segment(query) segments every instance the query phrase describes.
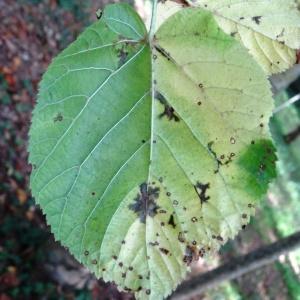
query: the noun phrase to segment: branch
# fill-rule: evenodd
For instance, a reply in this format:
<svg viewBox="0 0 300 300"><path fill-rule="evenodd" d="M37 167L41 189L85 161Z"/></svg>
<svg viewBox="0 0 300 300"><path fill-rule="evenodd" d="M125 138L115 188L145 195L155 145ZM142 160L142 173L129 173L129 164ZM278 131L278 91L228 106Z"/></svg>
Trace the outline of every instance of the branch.
<svg viewBox="0 0 300 300"><path fill-rule="evenodd" d="M198 295L206 290L215 286L225 281L235 279L249 272L269 264L277 260L280 255L285 254L300 247L300 231L288 237L281 239L271 244L264 246L245 255L231 259L231 261L220 266L211 271L198 275L191 279L182 283L176 290L170 298L173 300L184 300L189 299L194 296Z"/></svg>

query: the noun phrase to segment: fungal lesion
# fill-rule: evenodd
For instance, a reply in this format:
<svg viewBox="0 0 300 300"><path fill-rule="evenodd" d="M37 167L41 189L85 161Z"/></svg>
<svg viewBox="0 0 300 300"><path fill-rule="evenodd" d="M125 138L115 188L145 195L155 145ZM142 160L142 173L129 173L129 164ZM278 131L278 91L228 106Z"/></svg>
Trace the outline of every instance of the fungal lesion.
<svg viewBox="0 0 300 300"><path fill-rule="evenodd" d="M160 115L159 113L159 118L168 117L166 118L170 121L174 120L175 122L179 122L180 120L180 119L175 110L168 102L164 96L158 91L156 91L155 94L155 99L156 99L164 106L164 110Z"/></svg>
<svg viewBox="0 0 300 300"><path fill-rule="evenodd" d="M54 122L57 123L55 122L59 122L63 121L63 117L62 113L59 112L53 119Z"/></svg>
<svg viewBox="0 0 300 300"><path fill-rule="evenodd" d="M214 142L212 141L208 143L207 146L208 150L212 155L215 159L217 163L217 169L213 172L216 173L219 171L221 165L223 165L223 163L218 157L216 153L212 148Z"/></svg>
<svg viewBox="0 0 300 300"><path fill-rule="evenodd" d="M252 17L252 19L258 26L261 22L262 16L256 16Z"/></svg>
<svg viewBox="0 0 300 300"><path fill-rule="evenodd" d="M210 183L208 183L204 184L198 181L194 187L197 194L200 200L201 204L202 205L207 202L210 198L211 197L207 195L207 192L210 187Z"/></svg>
<svg viewBox="0 0 300 300"><path fill-rule="evenodd" d="M212 141L207 144L208 151L209 151L212 155L215 159L217 163L217 167L214 171L215 174L219 172L221 166L228 166L233 160L236 154L233 152L226 156L223 153L219 158L217 154L212 148L214 142Z"/></svg>
<svg viewBox="0 0 300 300"><path fill-rule="evenodd" d="M150 186L146 183L142 183L140 186L140 190L136 197L134 199L133 203L132 203L127 207L131 210L137 214L139 218L142 223L145 223L146 221L147 216L153 217L157 214L160 207L157 204L157 200L159 197L160 189L157 187L152 187Z"/></svg>
<svg viewBox="0 0 300 300"><path fill-rule="evenodd" d="M176 226L175 219L173 214L171 214L169 218L168 224L174 228L176 228Z"/></svg>
<svg viewBox="0 0 300 300"><path fill-rule="evenodd" d="M183 261L188 267L194 261L195 261L199 260L200 254L200 252L196 246L188 244L185 249L185 252L183 257Z"/></svg>
<svg viewBox="0 0 300 300"><path fill-rule="evenodd" d="M169 52L168 52L161 46L157 44L155 44L154 47L157 52L162 55L162 57L166 58L168 61L172 61L172 62L176 63Z"/></svg>
<svg viewBox="0 0 300 300"><path fill-rule="evenodd" d="M128 40L124 41L126 38L122 36L120 36L119 35L118 40L115 45L115 48L118 59L118 68L119 68L126 63L126 62L132 54L133 53L136 51L136 47L140 45L134 41L132 41Z"/></svg>

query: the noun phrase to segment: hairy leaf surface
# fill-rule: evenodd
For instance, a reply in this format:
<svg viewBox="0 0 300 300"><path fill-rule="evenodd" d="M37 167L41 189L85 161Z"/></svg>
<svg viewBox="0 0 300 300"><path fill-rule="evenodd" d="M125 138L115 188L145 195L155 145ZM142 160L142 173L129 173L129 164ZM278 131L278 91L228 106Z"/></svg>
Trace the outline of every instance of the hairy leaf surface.
<svg viewBox="0 0 300 300"><path fill-rule="evenodd" d="M264 69L268 74L277 73L286 70L295 64L297 59L296 54L297 49L300 49L300 11L296 4L295 0L258 0L260 1L246 0L242 1L238 0L187 0L187 2L194 6L198 6L210 11L215 15L215 18L221 28L227 33L238 39L250 52L257 61Z"/></svg>
<svg viewBox="0 0 300 300"><path fill-rule="evenodd" d="M127 4L107 5L100 20L85 30L83 34L54 60L43 77L30 131L30 161L33 166L31 181L32 193L45 214L55 236L81 262L99 277L115 282L121 290L135 292L137 299L161 299L169 294L185 276L191 262L217 249L249 222L255 204L265 193L270 179L275 176L275 157L267 124L272 110L272 101L268 83L262 70L239 43L219 29L211 14L200 9L185 9L175 14L166 21L150 42L142 20Z"/></svg>

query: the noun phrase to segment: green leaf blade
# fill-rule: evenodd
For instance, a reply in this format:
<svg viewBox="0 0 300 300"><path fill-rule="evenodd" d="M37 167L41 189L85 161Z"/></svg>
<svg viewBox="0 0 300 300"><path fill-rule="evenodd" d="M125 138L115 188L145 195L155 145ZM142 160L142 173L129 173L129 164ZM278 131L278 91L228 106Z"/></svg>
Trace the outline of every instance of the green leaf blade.
<svg viewBox="0 0 300 300"><path fill-rule="evenodd" d="M271 1L262 0L257 2L249 1L232 1L214 0L210 1L202 0L192 0L188 2L190 5L200 7L213 13L214 16L220 27L227 33L233 36L245 46L268 75L284 71L296 64L297 58L296 52L300 47L300 12L294 0L277 0Z"/></svg>
<svg viewBox="0 0 300 300"><path fill-rule="evenodd" d="M34 166L31 178L32 193L45 213L56 239L61 241L75 257L99 277L115 282L120 289L135 292L137 299L161 299L169 294L185 276L191 262L217 249L230 238L234 237L254 213L254 204L265 192L270 180L274 175L274 151L270 144L268 122L273 106L268 82L260 68L234 39L221 31L210 13L197 9L182 10L168 19L160 28L151 42L147 42L144 25L138 16L129 6L117 4L105 8L100 20L89 28L53 61L43 78L30 132L30 161Z"/></svg>

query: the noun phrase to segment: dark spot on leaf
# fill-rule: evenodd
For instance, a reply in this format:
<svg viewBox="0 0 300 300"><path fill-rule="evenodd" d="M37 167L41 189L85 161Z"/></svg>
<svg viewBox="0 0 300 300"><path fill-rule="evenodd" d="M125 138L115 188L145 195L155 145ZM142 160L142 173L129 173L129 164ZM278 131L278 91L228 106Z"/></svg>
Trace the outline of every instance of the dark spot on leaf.
<svg viewBox="0 0 300 300"><path fill-rule="evenodd" d="M242 226L243 231L246 227L246 225L242 225Z"/></svg>
<svg viewBox="0 0 300 300"><path fill-rule="evenodd" d="M192 217L191 220L193 222L197 222L199 220L195 217Z"/></svg>
<svg viewBox="0 0 300 300"><path fill-rule="evenodd" d="M169 218L168 224L172 226L174 228L176 228L176 224L175 223L173 214L171 214Z"/></svg>
<svg viewBox="0 0 300 300"><path fill-rule="evenodd" d="M122 278L126 278L126 273L122 273Z"/></svg>
<svg viewBox="0 0 300 300"><path fill-rule="evenodd" d="M202 257L204 256L206 251L204 250L206 249L202 248L199 250L199 256Z"/></svg>
<svg viewBox="0 0 300 300"><path fill-rule="evenodd" d="M163 254L168 255L169 254L169 250L168 250L164 248L159 248L159 249Z"/></svg>
<svg viewBox="0 0 300 300"><path fill-rule="evenodd" d="M165 116L171 121L172 120L176 121L174 122L179 122L180 120L175 111L173 107L169 105L168 101L166 99L160 92L156 91L155 94L155 98L164 106L164 110L159 116L159 118L161 118Z"/></svg>
<svg viewBox="0 0 300 300"><path fill-rule="evenodd" d="M266 165L262 163L262 165L261 163L259 167L261 171L264 171L266 169Z"/></svg>
<svg viewBox="0 0 300 300"><path fill-rule="evenodd" d="M199 258L198 252L196 247L188 245L187 244L185 251L184 257L183 258L183 262L185 263L189 266L194 260L198 260Z"/></svg>
<svg viewBox="0 0 300 300"><path fill-rule="evenodd" d="M153 246L157 246L160 244L156 241L154 242L149 242L149 245Z"/></svg>
<svg viewBox="0 0 300 300"><path fill-rule="evenodd" d="M242 214L242 218L246 219L247 218L247 214Z"/></svg>
<svg viewBox="0 0 300 300"><path fill-rule="evenodd" d="M111 257L115 260L117 260L117 256L115 255L114 255Z"/></svg>
<svg viewBox="0 0 300 300"><path fill-rule="evenodd" d="M197 244L197 242L196 241L192 241L192 243L195 247Z"/></svg>
<svg viewBox="0 0 300 300"><path fill-rule="evenodd" d="M54 119L54 122L59 122L63 121L63 115L60 113L59 113L55 116L57 117L54 117L53 121Z"/></svg>
<svg viewBox="0 0 300 300"><path fill-rule="evenodd" d="M87 251L84 251L84 255L87 256L89 255L89 251L85 250Z"/></svg>
<svg viewBox="0 0 300 300"><path fill-rule="evenodd" d="M119 266L122 267L123 267L123 263L121 262L119 262Z"/></svg>
<svg viewBox="0 0 300 300"><path fill-rule="evenodd" d="M255 21L256 24L259 25L261 21L262 16L256 16L252 17L252 20Z"/></svg>
<svg viewBox="0 0 300 300"><path fill-rule="evenodd" d="M169 61L174 61L169 52L167 52L164 48L159 45L156 44L154 47L158 52L159 53L165 58Z"/></svg>
<svg viewBox="0 0 300 300"><path fill-rule="evenodd" d="M94 196L95 194L95 192L90 193Z"/></svg>
<svg viewBox="0 0 300 300"><path fill-rule="evenodd" d="M165 223L163 222L159 223L162 225L160 226L165 226Z"/></svg>
<svg viewBox="0 0 300 300"><path fill-rule="evenodd" d="M217 238L217 240L222 242L223 240L223 238L219 235L215 238Z"/></svg>
<svg viewBox="0 0 300 300"><path fill-rule="evenodd" d="M118 64L119 69L126 61L129 53L126 49L126 44L123 44L122 48L120 50L119 48L118 55L119 60Z"/></svg>
<svg viewBox="0 0 300 300"><path fill-rule="evenodd" d="M199 182L198 181L194 187L197 194L200 200L201 204L207 202L210 198L211 197L206 195L207 191L210 187L210 185L209 183L203 184Z"/></svg>
<svg viewBox="0 0 300 300"><path fill-rule="evenodd" d="M131 272L133 269L133 267L131 266L128 268Z"/></svg>
<svg viewBox="0 0 300 300"><path fill-rule="evenodd" d="M149 186L148 187L146 183L144 183L140 185L140 192L135 198L133 203L128 206L130 210L134 211L139 217L141 222L144 224L147 216L154 217L157 213L159 207L156 203L156 201L159 196L159 188L157 187L153 187Z"/></svg>
<svg viewBox="0 0 300 300"><path fill-rule="evenodd" d="M125 244L126 243L125 240L121 240L123 241L120 243Z"/></svg>
<svg viewBox="0 0 300 300"><path fill-rule="evenodd" d="M97 260L95 258L93 261L92 259L92 264L97 264Z"/></svg>
<svg viewBox="0 0 300 300"><path fill-rule="evenodd" d="M151 293L151 292L148 288L146 291L147 296L148 295L152 294Z"/></svg>
<svg viewBox="0 0 300 300"><path fill-rule="evenodd" d="M217 173L219 170L221 165L223 164L222 161L219 160L217 155L215 151L212 148L212 146L214 142L212 141L208 143L207 146L207 147L209 151L214 157L217 163L217 169L213 172Z"/></svg>
<svg viewBox="0 0 300 300"><path fill-rule="evenodd" d="M236 142L235 138L233 137L230 138L230 143L233 144L237 143Z"/></svg>
<svg viewBox="0 0 300 300"><path fill-rule="evenodd" d="M103 11L100 9L99 8L96 12L96 16L98 20L102 17Z"/></svg>
<svg viewBox="0 0 300 300"><path fill-rule="evenodd" d="M184 233L183 232L179 232L178 237L179 242L184 243L185 241Z"/></svg>
<svg viewBox="0 0 300 300"><path fill-rule="evenodd" d="M143 276L142 275L138 275L138 277L141 281L143 278Z"/></svg>

